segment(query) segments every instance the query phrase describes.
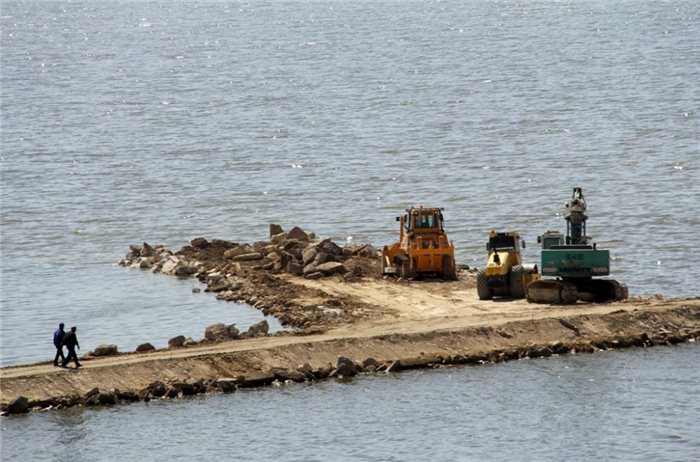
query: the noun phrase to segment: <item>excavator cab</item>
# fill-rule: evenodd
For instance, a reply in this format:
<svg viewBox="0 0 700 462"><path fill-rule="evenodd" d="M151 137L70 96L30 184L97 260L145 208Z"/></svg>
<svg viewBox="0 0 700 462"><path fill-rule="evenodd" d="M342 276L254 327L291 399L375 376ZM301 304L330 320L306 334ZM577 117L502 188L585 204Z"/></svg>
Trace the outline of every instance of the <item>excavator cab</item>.
<svg viewBox="0 0 700 462"><path fill-rule="evenodd" d="M382 254L382 274L394 274L408 279L425 274L436 274L446 279L457 280L453 243L448 241L447 235L444 229L444 218L441 208L425 208L421 206L406 209L406 214L396 218L400 223L400 229L399 242L384 247Z"/></svg>

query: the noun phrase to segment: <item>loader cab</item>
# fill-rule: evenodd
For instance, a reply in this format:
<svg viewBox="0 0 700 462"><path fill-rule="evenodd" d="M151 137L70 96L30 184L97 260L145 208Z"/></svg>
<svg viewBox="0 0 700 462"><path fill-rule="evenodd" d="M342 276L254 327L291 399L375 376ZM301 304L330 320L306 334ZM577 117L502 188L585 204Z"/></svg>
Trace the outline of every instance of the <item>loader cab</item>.
<svg viewBox="0 0 700 462"><path fill-rule="evenodd" d="M422 207L417 208L407 209L407 213L403 218L404 225L406 232L415 231L419 233L444 233L442 209L435 208L425 209Z"/></svg>

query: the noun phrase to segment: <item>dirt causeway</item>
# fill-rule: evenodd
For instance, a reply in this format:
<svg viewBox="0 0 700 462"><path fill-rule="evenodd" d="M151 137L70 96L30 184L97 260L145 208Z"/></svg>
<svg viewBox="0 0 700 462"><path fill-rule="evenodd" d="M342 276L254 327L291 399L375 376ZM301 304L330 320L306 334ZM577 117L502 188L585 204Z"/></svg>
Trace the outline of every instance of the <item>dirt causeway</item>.
<svg viewBox="0 0 700 462"><path fill-rule="evenodd" d="M296 247L279 236L274 249L269 241L258 245L260 256L244 256L253 252L230 252L236 245L198 241L178 252L164 252L158 257L132 255L121 264L164 272L162 262L172 262L164 269L200 279L222 299L247 302L282 319L293 331L271 335L247 336L222 340L202 340L191 346L84 359L80 370L55 368L49 362L0 368L1 402L4 411L10 413L84 405L113 404L194 394L232 392L241 388L290 381L304 381L366 373L391 372L418 367L443 367L455 364L473 364L622 347L664 345L700 338L700 297L683 299L640 297L607 304L579 303L569 306L538 305L522 300L478 300L472 271L460 269L457 281L426 280L413 282L383 278L371 270L376 264L375 250L364 247L337 250L326 242L313 258L310 246L320 245L311 238ZM304 273L304 259L315 268ZM320 263L311 261L323 252Z"/></svg>

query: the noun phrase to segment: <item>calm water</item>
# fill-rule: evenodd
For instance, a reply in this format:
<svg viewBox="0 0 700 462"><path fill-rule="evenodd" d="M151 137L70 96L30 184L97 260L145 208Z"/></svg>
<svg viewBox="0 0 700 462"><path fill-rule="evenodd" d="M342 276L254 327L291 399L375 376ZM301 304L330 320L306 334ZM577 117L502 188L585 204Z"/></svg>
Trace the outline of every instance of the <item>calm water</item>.
<svg viewBox="0 0 700 462"><path fill-rule="evenodd" d="M1 287L0 365L51 358L51 334L58 322L77 326L84 351L109 341L128 351L145 340L160 346L179 333L201 339L205 326L218 320L244 327L263 318L255 309L216 301L211 294L191 294L196 283L116 267L131 243L159 243L178 248L197 236L244 241L264 240L269 222L302 226L324 236L383 245L396 237L394 217L411 204L443 205L460 264L482 265L488 229L517 229L530 244L525 259L537 260L536 236L548 229L564 229L561 211L574 185L583 186L589 205L589 232L601 246L612 250L614 276L628 283L632 295L697 296L700 271L688 252L698 225L700 102L697 79L700 5L695 1L276 2L46 2L6 0L0 7L1 38ZM403 399L407 412L426 412L421 424L442 420L440 413L414 406L443 376L426 373ZM137 406L95 414L105 425L132 420ZM504 366L507 384L530 369L526 363L517 371ZM316 458L320 444L298 448L300 458ZM329 385L320 392L344 402L346 394ZM400 445L412 454L421 441L409 436ZM582 369L603 367L596 359L580 359ZM520 388L502 390L509 400L520 400ZM475 441L493 438L492 431L474 431ZM357 390L384 384L369 378ZM471 429L451 426L451 437ZM388 423L384 414L371 417L380 425ZM343 443L343 434L324 436ZM580 419L600 420L594 412ZM32 416L30 423L52 418ZM591 434L593 442L609 435Z"/></svg>
<svg viewBox="0 0 700 462"><path fill-rule="evenodd" d="M210 396L97 409L80 408L8 418L1 420L3 441L2 457L8 460L181 460L204 459L317 461L338 460L459 460L674 461L695 461L700 450L700 429L696 428L700 407L700 371L697 367L699 349L695 343L678 346L562 357L479 367L465 367L358 378L349 383L327 382Z"/></svg>

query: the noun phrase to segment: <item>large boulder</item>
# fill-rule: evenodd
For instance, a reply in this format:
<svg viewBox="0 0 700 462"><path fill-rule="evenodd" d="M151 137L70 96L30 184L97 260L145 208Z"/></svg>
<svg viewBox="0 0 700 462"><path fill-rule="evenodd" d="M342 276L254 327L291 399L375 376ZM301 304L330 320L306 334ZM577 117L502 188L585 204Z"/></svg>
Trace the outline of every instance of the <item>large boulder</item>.
<svg viewBox="0 0 700 462"><path fill-rule="evenodd" d="M272 244L276 244L276 245L280 244L286 240L288 236L287 233L281 233L271 236L270 240Z"/></svg>
<svg viewBox="0 0 700 462"><path fill-rule="evenodd" d="M381 254L381 253L378 249L373 246L368 244L358 251L356 255L367 258L379 259Z"/></svg>
<svg viewBox="0 0 700 462"><path fill-rule="evenodd" d="M274 368L271 370L275 377L275 380L282 382L286 382L290 381L295 382L303 382L306 380L306 376L302 372L295 370L290 370L282 368Z"/></svg>
<svg viewBox="0 0 700 462"><path fill-rule="evenodd" d="M204 334L206 339L212 341L222 340L230 338L229 330L225 324L221 323L217 323L207 327Z"/></svg>
<svg viewBox="0 0 700 462"><path fill-rule="evenodd" d="M284 233L283 227L278 224L273 224L272 222L269 226L269 234L270 238L277 235Z"/></svg>
<svg viewBox="0 0 700 462"><path fill-rule="evenodd" d="M239 329L237 328L235 324L227 325L227 329L229 334L229 338L235 339L239 337L240 333Z"/></svg>
<svg viewBox="0 0 700 462"><path fill-rule="evenodd" d="M303 275L306 276L311 273L319 271L317 269L317 264L314 262L312 262L303 267Z"/></svg>
<svg viewBox="0 0 700 462"><path fill-rule="evenodd" d="M141 352L154 351L155 347L150 343L146 342L137 346L136 350L137 352Z"/></svg>
<svg viewBox="0 0 700 462"><path fill-rule="evenodd" d="M11 414L15 414L26 413L29 411L29 403L28 398L23 396L19 396L10 402L5 409L7 413Z"/></svg>
<svg viewBox="0 0 700 462"><path fill-rule="evenodd" d="M342 356L338 358L335 373L340 376L349 377L353 376L357 374L357 367L351 359Z"/></svg>
<svg viewBox="0 0 700 462"><path fill-rule="evenodd" d="M290 261L287 265L286 270L288 273L299 276L303 274L304 272L304 266L301 264L297 263L293 261Z"/></svg>
<svg viewBox="0 0 700 462"><path fill-rule="evenodd" d="M336 255L323 251L319 251L314 261L317 265L323 264L329 262L337 262L338 260L336 256Z"/></svg>
<svg viewBox="0 0 700 462"><path fill-rule="evenodd" d="M92 356L98 357L101 356L109 356L118 354L118 349L117 345L111 344L99 344L92 352Z"/></svg>
<svg viewBox="0 0 700 462"><path fill-rule="evenodd" d="M150 383L147 388L148 393L155 397L160 397L166 394L166 387L164 383L160 381L155 381L151 383Z"/></svg>
<svg viewBox="0 0 700 462"><path fill-rule="evenodd" d="M269 325L266 319L259 322L250 326L247 332L249 337L264 336L268 334L269 329Z"/></svg>
<svg viewBox="0 0 700 462"><path fill-rule="evenodd" d="M141 249L142 248L137 245L134 244L130 245L130 250L127 254L127 258L133 258L140 257L141 255Z"/></svg>
<svg viewBox="0 0 700 462"><path fill-rule="evenodd" d="M308 234L298 227L295 227L287 233L287 239L292 240L292 239L304 242L309 242L310 238Z"/></svg>
<svg viewBox="0 0 700 462"><path fill-rule="evenodd" d="M180 262L179 258L173 255L169 255L165 260L162 265L161 270L162 273L172 275L178 267Z"/></svg>
<svg viewBox="0 0 700 462"><path fill-rule="evenodd" d="M324 274L319 271L313 271L308 273L307 273L303 276L307 279L311 280L320 279L324 277Z"/></svg>
<svg viewBox="0 0 700 462"><path fill-rule="evenodd" d="M302 254L303 250L303 246L301 242L296 240L291 240L285 242L280 252L280 255L287 255L296 261L302 262L303 258Z"/></svg>
<svg viewBox="0 0 700 462"><path fill-rule="evenodd" d="M150 257L154 255L154 253L155 249L151 246L148 243L144 242L140 251L140 256L143 257Z"/></svg>
<svg viewBox="0 0 700 462"><path fill-rule="evenodd" d="M104 393L100 393L97 397L97 400L100 404L104 405L113 404L117 404L118 401L116 396L112 393L108 392L102 392Z"/></svg>
<svg viewBox="0 0 700 462"><path fill-rule="evenodd" d="M316 245L316 249L320 252L324 252L331 255L337 256L343 253L343 249L333 242L330 238L326 238L320 242Z"/></svg>
<svg viewBox="0 0 700 462"><path fill-rule="evenodd" d="M239 384L239 379L235 378L224 377L216 379L215 384L220 391L224 393L228 393L235 392L238 382Z"/></svg>
<svg viewBox="0 0 700 462"><path fill-rule="evenodd" d="M260 253L264 255L264 256L273 257L277 252L277 246L273 244L269 244L261 248Z"/></svg>
<svg viewBox="0 0 700 462"><path fill-rule="evenodd" d="M197 248L204 249L208 247L210 245L208 241L203 237L197 237L199 238L192 239L190 242L192 247Z"/></svg>
<svg viewBox="0 0 700 462"><path fill-rule="evenodd" d="M246 244L241 245L237 245L234 247L225 251L223 256L228 259L232 259L237 256L250 253L253 251L252 247Z"/></svg>
<svg viewBox="0 0 700 462"><path fill-rule="evenodd" d="M184 396L188 396L195 395L197 391L197 388L195 384L188 382L176 382L172 384L172 388L176 390Z"/></svg>
<svg viewBox="0 0 700 462"><path fill-rule="evenodd" d="M318 252L315 247L307 247L302 253L302 257L304 265L307 265L316 259Z"/></svg>
<svg viewBox="0 0 700 462"><path fill-rule="evenodd" d="M169 339L168 344L168 348L171 348L182 347L185 341L186 341L186 337L182 335L180 335Z"/></svg>
<svg viewBox="0 0 700 462"><path fill-rule="evenodd" d="M177 266L175 269L173 274L176 276L185 277L191 276L197 273L199 269L195 266L186 264L182 264Z"/></svg>
<svg viewBox="0 0 700 462"><path fill-rule="evenodd" d="M336 262L328 262L317 266L316 270L327 276L338 274L344 274L347 270L342 263Z"/></svg>
<svg viewBox="0 0 700 462"><path fill-rule="evenodd" d="M249 253L241 254L233 257L232 260L237 262L254 261L263 259L263 255L261 253L257 252L251 252Z"/></svg>

